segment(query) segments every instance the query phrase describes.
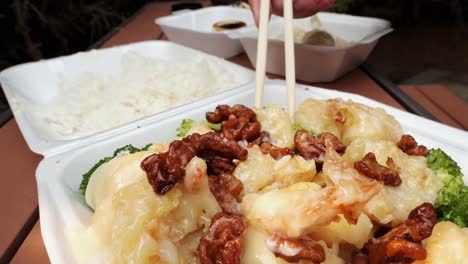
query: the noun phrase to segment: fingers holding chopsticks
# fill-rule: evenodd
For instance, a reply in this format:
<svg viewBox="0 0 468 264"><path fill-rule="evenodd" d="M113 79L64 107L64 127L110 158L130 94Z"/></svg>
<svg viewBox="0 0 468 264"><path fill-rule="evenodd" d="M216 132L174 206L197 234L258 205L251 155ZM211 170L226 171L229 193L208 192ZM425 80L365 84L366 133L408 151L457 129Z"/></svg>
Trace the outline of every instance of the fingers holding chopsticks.
<svg viewBox="0 0 468 264"><path fill-rule="evenodd" d="M311 16L320 11L326 10L332 6L335 2L335 0L293 0L293 14L295 18L299 18ZM283 16L283 12L284 0L271 0L271 13L281 16ZM249 0L249 3L256 22L257 26L259 25L260 9L260 4L261 0Z"/></svg>

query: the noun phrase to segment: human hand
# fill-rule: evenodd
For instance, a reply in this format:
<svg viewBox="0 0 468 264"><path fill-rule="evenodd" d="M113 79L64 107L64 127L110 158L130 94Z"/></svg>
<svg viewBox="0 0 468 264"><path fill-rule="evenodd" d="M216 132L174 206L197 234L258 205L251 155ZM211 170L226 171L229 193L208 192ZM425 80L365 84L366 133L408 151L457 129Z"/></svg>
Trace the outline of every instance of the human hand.
<svg viewBox="0 0 468 264"><path fill-rule="evenodd" d="M311 16L320 11L326 10L334 4L336 0L293 0L293 14L295 18L301 18ZM271 5L270 12L276 15L283 16L283 0L271 0ZM257 25L259 24L260 8L261 0L249 0L249 4L254 16Z"/></svg>

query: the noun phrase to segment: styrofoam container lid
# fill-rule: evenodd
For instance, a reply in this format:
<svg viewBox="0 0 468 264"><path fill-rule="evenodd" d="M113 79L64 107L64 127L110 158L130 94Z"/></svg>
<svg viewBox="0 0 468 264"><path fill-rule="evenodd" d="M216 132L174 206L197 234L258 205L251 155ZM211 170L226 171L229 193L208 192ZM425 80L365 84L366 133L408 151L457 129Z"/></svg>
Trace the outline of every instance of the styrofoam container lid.
<svg viewBox="0 0 468 264"><path fill-rule="evenodd" d="M73 256L65 232L78 226L86 226L90 224L93 212L85 203L83 196L79 191L79 186L82 179L82 174L89 170L98 160L113 153L115 149L128 144L140 147L150 143L165 141L169 142L176 136L176 131L183 119L190 118L196 120L203 120L206 112L214 110L218 104L243 104L250 107L254 106L254 83L250 83L241 88L237 92L227 96L218 96L216 100L204 103L186 113L178 113L161 119L156 122L147 123L138 128L77 149L70 150L45 159L39 164L36 175L37 179L39 197L40 221L42 234L48 254L52 263L72 263ZM309 86L297 85L296 101L298 105L308 98L322 99L339 98L348 99L374 107L379 107L395 117L401 124L405 133L409 133L414 136L418 143L425 145L429 148L441 148L458 162L463 171L465 184L468 184L468 146L459 142L466 142L467 132L411 114L358 95ZM263 104L278 104L283 107L287 107L287 99L284 81L276 81L266 80Z"/></svg>
<svg viewBox="0 0 468 264"><path fill-rule="evenodd" d="M381 19L322 12L317 14L324 30L349 42L350 45L338 47L317 46L295 43L295 52L296 78L303 81L312 82L327 82L335 80L358 66L365 61L377 43L378 39L392 31L391 25L388 21ZM284 32L283 19L274 18L269 22L268 35L268 53L266 71L274 74L285 75L284 43L283 40L278 39L278 36ZM254 26L232 32L227 33L231 38L240 40L252 64L256 65L258 29ZM307 32L313 30L310 16L309 18L297 19L294 20L294 25L305 30Z"/></svg>
<svg viewBox="0 0 468 264"><path fill-rule="evenodd" d="M228 58L237 55L243 51L240 41L236 39L232 39L225 35L227 31L217 31L212 28L214 23L226 20L239 20L243 22L248 26L255 24L252 14L250 10L237 7L217 6L219 7L209 7L162 17L155 20L156 24L160 25L169 40L191 47L222 58Z"/></svg>
<svg viewBox="0 0 468 264"><path fill-rule="evenodd" d="M202 99L191 104L186 104L115 127L86 136L68 139L58 138L51 132L49 127L44 125L35 117L31 109L17 104L15 99L20 98L30 104L46 105L58 95L69 95L63 92L60 83L64 78L80 76L85 73L91 73L104 76L108 75L112 76L119 73L122 69L122 59L127 53L137 54L142 57L156 59L169 62L186 61L197 56L208 58L221 68L236 77L240 85L245 84L254 80L254 73L250 70L235 64L184 46L166 41L146 41L110 48L78 53L73 55L19 65L8 68L0 73L0 81L13 113L21 131L30 149L34 152L49 156L63 151L94 142L137 128L147 123L156 121L180 112L184 112L198 104L202 104L211 98ZM109 110L104 114L110 116L114 114ZM226 91L227 95L234 91ZM172 90L177 90L176 85Z"/></svg>

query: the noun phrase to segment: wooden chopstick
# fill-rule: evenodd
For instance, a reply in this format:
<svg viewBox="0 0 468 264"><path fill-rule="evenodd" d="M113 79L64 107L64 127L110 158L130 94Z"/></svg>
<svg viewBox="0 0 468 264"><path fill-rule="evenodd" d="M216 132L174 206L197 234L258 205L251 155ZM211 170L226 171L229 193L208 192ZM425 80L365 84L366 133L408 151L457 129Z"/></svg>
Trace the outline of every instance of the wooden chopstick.
<svg viewBox="0 0 468 264"><path fill-rule="evenodd" d="M285 54L285 72L288 101L288 113L292 119L295 109L295 69L294 46L293 23L293 0L284 0L284 8L283 6L285 44L284 48ZM261 0L260 11L259 32L258 37L257 48L256 73L255 107L261 107L264 87L268 42L268 23L270 12L270 0Z"/></svg>
<svg viewBox="0 0 468 264"><path fill-rule="evenodd" d="M263 94L264 84L266 68L266 64L268 37L268 23L270 12L270 0L261 0L260 11L259 32L258 37L257 48L256 71L256 79L255 102L255 107L260 108L262 104L262 100Z"/></svg>
<svg viewBox="0 0 468 264"><path fill-rule="evenodd" d="M287 90L288 102L288 112L291 118L293 117L295 109L295 65L294 44L293 21L293 0L284 0L283 5L284 27L284 39L285 43L284 47L285 55L285 73Z"/></svg>

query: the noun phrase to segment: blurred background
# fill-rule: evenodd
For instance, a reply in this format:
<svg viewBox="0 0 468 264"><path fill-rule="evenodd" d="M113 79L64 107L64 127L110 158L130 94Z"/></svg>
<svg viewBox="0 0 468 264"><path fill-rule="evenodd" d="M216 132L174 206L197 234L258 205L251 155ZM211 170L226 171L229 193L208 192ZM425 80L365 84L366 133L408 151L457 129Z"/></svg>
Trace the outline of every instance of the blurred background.
<svg viewBox="0 0 468 264"><path fill-rule="evenodd" d="M382 39L368 60L368 64L380 74L399 85L406 84L414 85L435 83L444 85L459 97L468 102L468 0L337 0L336 5L329 11L382 18L392 21L395 31ZM0 4L0 31L2 35L0 43L0 70L15 64L74 53L88 49L94 43L123 23L149 1L143 0L1 0ZM0 99L0 112L9 108L2 93Z"/></svg>

